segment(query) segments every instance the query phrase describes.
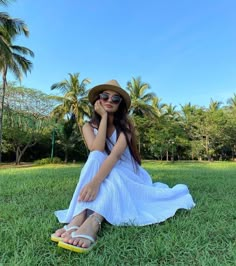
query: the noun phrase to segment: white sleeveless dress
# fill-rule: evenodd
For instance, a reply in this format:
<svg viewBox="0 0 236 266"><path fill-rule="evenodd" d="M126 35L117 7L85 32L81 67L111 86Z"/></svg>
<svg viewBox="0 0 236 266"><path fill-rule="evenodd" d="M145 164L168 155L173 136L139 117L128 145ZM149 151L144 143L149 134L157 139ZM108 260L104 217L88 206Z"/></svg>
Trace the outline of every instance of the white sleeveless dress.
<svg viewBox="0 0 236 266"><path fill-rule="evenodd" d="M119 161L118 161L109 174L101 184L99 191L95 200L90 202L78 202L78 198L81 190L94 176L107 156L106 152L94 151L90 152L89 156L81 172L81 174L68 209L55 211L55 215L61 223L68 223L77 215L86 209L101 214L111 225L129 225L142 226L162 222L174 215L178 209L189 209L194 208L195 204L186 185L182 184L175 185L172 189L165 184L159 182L153 183L149 174L133 160L128 147ZM111 150L117 138L115 130L107 143ZM96 128L93 132L97 133Z"/></svg>

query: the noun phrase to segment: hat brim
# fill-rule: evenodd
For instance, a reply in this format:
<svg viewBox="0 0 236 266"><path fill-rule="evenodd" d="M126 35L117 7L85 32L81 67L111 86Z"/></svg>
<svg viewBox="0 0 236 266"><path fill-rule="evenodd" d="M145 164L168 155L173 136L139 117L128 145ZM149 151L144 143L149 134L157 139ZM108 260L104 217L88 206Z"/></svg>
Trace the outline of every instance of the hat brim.
<svg viewBox="0 0 236 266"><path fill-rule="evenodd" d="M119 87L109 84L102 84L94 87L89 91L88 98L90 103L93 104L94 104L97 98L98 94L106 90L110 90L116 92L121 95L126 105L126 106L128 110L131 104L131 100L129 95L126 91Z"/></svg>

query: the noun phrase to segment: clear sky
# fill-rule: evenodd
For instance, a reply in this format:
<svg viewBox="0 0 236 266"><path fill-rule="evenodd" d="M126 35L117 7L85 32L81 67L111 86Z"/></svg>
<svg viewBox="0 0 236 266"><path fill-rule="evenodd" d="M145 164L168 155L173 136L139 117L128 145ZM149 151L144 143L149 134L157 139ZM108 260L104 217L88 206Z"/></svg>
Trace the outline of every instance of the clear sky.
<svg viewBox="0 0 236 266"><path fill-rule="evenodd" d="M46 93L51 93L50 86L54 83L69 77L68 73L80 72L81 79L90 78L92 82L88 88L115 78L124 87L131 78L141 76L143 82L149 83L153 92L165 103L172 104L177 106L189 103L207 107L211 99L224 102L236 92L236 0L230 0L72 0L16 0L6 8L0 7L0 9L8 12L11 16L23 19L31 32L29 38L20 37L15 43L29 48L34 51L35 57L32 61L34 66L32 71L21 83L26 87L38 89Z"/></svg>

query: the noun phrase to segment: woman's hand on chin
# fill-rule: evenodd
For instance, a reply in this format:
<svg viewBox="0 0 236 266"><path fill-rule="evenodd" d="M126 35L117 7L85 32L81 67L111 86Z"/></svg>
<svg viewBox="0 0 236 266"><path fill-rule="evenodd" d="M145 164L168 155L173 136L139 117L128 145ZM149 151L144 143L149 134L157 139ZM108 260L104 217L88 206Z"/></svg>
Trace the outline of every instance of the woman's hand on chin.
<svg viewBox="0 0 236 266"><path fill-rule="evenodd" d="M102 117L105 115L107 115L107 113L103 106L102 105L100 101L101 100L97 100L94 105L94 110Z"/></svg>

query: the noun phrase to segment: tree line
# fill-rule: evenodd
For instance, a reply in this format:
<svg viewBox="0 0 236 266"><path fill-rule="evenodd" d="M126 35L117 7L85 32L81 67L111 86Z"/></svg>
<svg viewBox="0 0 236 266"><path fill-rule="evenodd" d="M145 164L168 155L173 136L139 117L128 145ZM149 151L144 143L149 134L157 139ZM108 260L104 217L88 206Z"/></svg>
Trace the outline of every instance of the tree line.
<svg viewBox="0 0 236 266"><path fill-rule="evenodd" d="M129 114L137 130L138 147L143 159L168 160L166 161L183 160L234 160L236 152L236 93L225 104L211 100L209 107L201 107L190 103L180 106L179 111L175 105L163 103L150 89L150 85L142 81L140 76L128 81L125 89L129 92L131 99ZM87 158L88 152L84 143L81 128L91 115L92 107L87 100L89 79L80 80L79 73L69 74L69 78L52 85L51 90L59 90L60 96L48 95L38 90L15 86L14 84L8 84L6 92L4 106L3 133L3 152L6 160L11 160L15 157L16 163L20 163L23 155L26 161L33 161L38 159L58 157L64 161L81 161Z"/></svg>

